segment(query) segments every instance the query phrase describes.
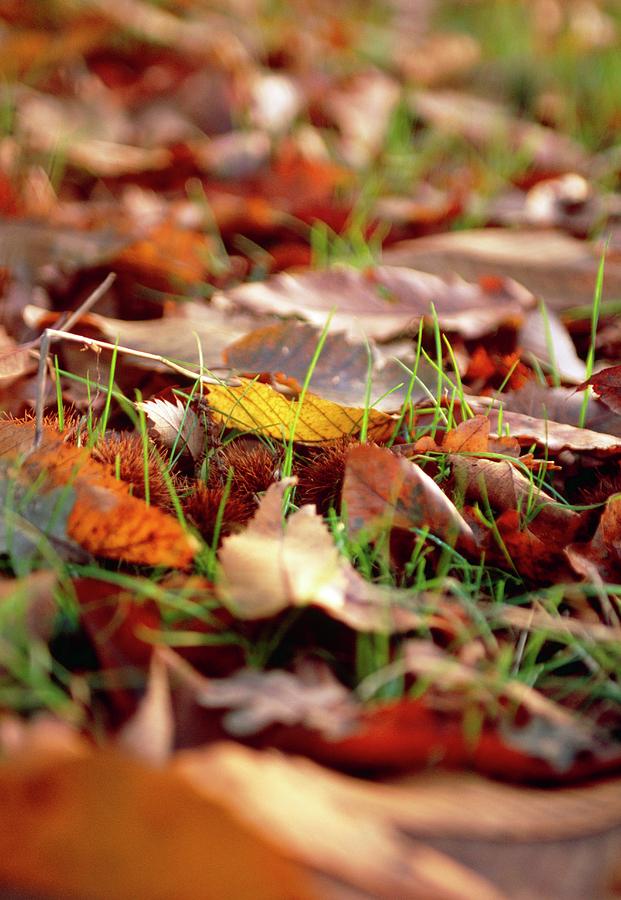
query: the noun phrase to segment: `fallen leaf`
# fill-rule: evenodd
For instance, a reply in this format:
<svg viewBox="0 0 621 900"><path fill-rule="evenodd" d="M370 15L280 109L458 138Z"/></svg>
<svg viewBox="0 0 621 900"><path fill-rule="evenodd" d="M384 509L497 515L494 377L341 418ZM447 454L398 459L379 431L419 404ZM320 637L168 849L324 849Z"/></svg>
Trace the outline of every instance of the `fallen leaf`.
<svg viewBox="0 0 621 900"><path fill-rule="evenodd" d="M583 403L583 397L576 389L567 387L552 387L542 385L534 381L529 381L519 389L503 394L503 410L515 414L519 414L540 420L554 423L551 430L553 435L557 425L566 425L579 426ZM594 432L617 437L621 436L621 420L602 402L593 396L588 403L584 428L578 429L592 439ZM477 401L486 402L489 406L489 400L483 401L479 397ZM575 449L570 444L568 449ZM574 437L579 440L577 432ZM590 449L585 445L584 450Z"/></svg>
<svg viewBox="0 0 621 900"><path fill-rule="evenodd" d="M280 670L260 671L243 669L226 679L210 679L205 681L204 689L197 691L196 698L199 705L210 708L224 708L230 710L223 716L222 723L228 734L242 738L256 734L275 724L288 725L300 725L318 731L330 739L343 738L355 727L359 709L348 690L338 682L326 667L306 666L297 674Z"/></svg>
<svg viewBox="0 0 621 900"><path fill-rule="evenodd" d="M342 335L328 334L323 344L321 353L314 367L309 389L325 400L352 405L365 405L366 397L370 395L373 408L388 411L398 409L408 396L406 388L409 377L407 371L394 360L383 360L377 347L364 341L346 338ZM322 333L316 326L292 320L287 320L276 324L264 326L251 331L228 346L223 353L225 364L247 375L265 373L285 376L288 384L293 379L300 391L308 372ZM424 383L427 379L435 384L436 375L421 363L417 371L418 376ZM426 395L424 389L417 383L408 397L414 402Z"/></svg>
<svg viewBox="0 0 621 900"><path fill-rule="evenodd" d="M324 96L322 104L323 110L338 126L341 133L340 152L349 165L357 167L368 166L384 145L391 118L400 98L400 86L396 79L378 69L369 69L355 75L343 84L336 86Z"/></svg>
<svg viewBox="0 0 621 900"><path fill-rule="evenodd" d="M408 898L434 897L438 900L464 900L472 896L500 900L504 896L483 879L437 851L407 837L406 809L418 809L416 802L391 808L390 801L382 803L383 794L391 794L390 789L369 785L326 771L306 760L288 758L272 751L261 753L230 744L219 744L208 750L190 751L177 755L175 770L199 791L208 791L214 783L223 801L250 825L261 824L294 859L339 881L373 896ZM292 808L291 796L298 798Z"/></svg>
<svg viewBox="0 0 621 900"><path fill-rule="evenodd" d="M401 242L385 250L383 260L391 266L409 266L442 276L453 272L470 281L492 274L516 280L537 296L542 298L548 307L558 312L576 306L591 305L594 293L601 254L595 246L556 231L489 228L450 232ZM621 292L621 264L610 259L607 263L602 296L604 300L616 300Z"/></svg>
<svg viewBox="0 0 621 900"><path fill-rule="evenodd" d="M315 896L299 868L290 863L256 831L231 814L218 799L206 797L206 787L199 796L179 775L151 769L106 750L80 754L29 753L0 765L0 793L3 824L12 824L0 829L0 883L5 891L51 896L75 896L127 900L138 897L149 898L173 897L185 900L226 896L238 900L252 896L271 900Z"/></svg>
<svg viewBox="0 0 621 900"><path fill-rule="evenodd" d="M621 365L608 367L601 370L593 375L586 381L578 385L577 390L585 390L589 385L606 405L616 413L621 413Z"/></svg>
<svg viewBox="0 0 621 900"><path fill-rule="evenodd" d="M0 325L0 388L5 388L21 378L25 374L34 368L34 363L30 358L30 354L28 350L21 349L16 342L9 335L4 327Z"/></svg>
<svg viewBox="0 0 621 900"><path fill-rule="evenodd" d="M223 350L228 344L256 326L256 320L248 316L229 316L196 302L188 301L174 308L174 313L163 318L132 321L107 317L96 313L90 313L80 319L78 324L96 328L109 341L170 359L189 366L221 367ZM58 316L28 304L24 311L24 320L32 328L54 327ZM133 358L132 365L158 370L162 368L160 364L150 359Z"/></svg>
<svg viewBox="0 0 621 900"><path fill-rule="evenodd" d="M59 227L55 224L15 219L0 219L0 266L18 274L24 273L36 277L44 267L52 264L67 272L103 263L113 258L127 244L127 238L115 233L112 229L85 230Z"/></svg>
<svg viewBox="0 0 621 900"><path fill-rule="evenodd" d="M580 452L588 452L603 456L615 454L621 451L621 436L592 430L548 419L535 417L503 407L502 416L495 408L489 409L493 402L488 398L469 398L468 403L471 408L478 411L489 410L486 414L489 418L491 430L498 433L499 424L509 428L511 436L527 447L534 443L546 448L552 453L558 453L565 449ZM513 397L517 395L511 395L508 404L511 408Z"/></svg>
<svg viewBox="0 0 621 900"><path fill-rule="evenodd" d="M52 528L51 536L62 542L63 537L92 554L147 565L159 565L185 568L194 557L199 546L195 538L184 530L176 519L130 494L126 484L116 479L108 467L93 460L87 450L63 442L62 435L48 427L41 447L23 460L16 474L16 481L31 507L30 518L35 526L41 511L37 504L45 504L48 514L44 522ZM0 422L0 445L23 445L24 436L30 433L30 441L34 436L34 422ZM5 452L2 458L9 461L14 454ZM35 484L39 487L32 498L32 488ZM28 509L21 512L28 517Z"/></svg>
<svg viewBox="0 0 621 900"><path fill-rule="evenodd" d="M528 527L536 534L549 538L553 535L566 542L575 534L582 520L580 515L572 509L556 501L536 484L535 480L528 478L509 461L498 461L450 454L448 458L459 489L464 489L467 498L489 504L495 510L517 512L526 515L530 511L533 515Z"/></svg>
<svg viewBox="0 0 621 900"><path fill-rule="evenodd" d="M269 487L256 514L244 531L224 539L218 557L221 567L221 577L216 588L220 599L241 619L254 619L272 616L289 607L317 606L332 617L359 631L404 631L421 626L423 618L408 602L408 593L368 583L339 552L327 526L312 505L303 506L282 523L282 500L285 490L295 483L295 479L285 479Z"/></svg>
<svg viewBox="0 0 621 900"><path fill-rule="evenodd" d="M206 436L205 429L194 411L189 405L185 404L177 397L175 403L159 398L137 403L137 407L145 412L153 427L160 442L169 449L177 448L177 452L188 452L196 462L204 456L206 447Z"/></svg>
<svg viewBox="0 0 621 900"><path fill-rule="evenodd" d="M371 540L386 529L397 528L408 530L427 528L444 541L460 544L473 551L476 543L472 530L451 501L431 478L415 463L397 456L388 449L372 446L359 446L348 452L342 498L347 512L349 533L354 536L364 535Z"/></svg>
<svg viewBox="0 0 621 900"><path fill-rule="evenodd" d="M485 453L489 449L490 433L490 419L486 416L478 415L464 421L445 434L442 443L442 449L447 452Z"/></svg>
<svg viewBox="0 0 621 900"><path fill-rule="evenodd" d="M320 327L324 326L328 314L334 311L330 321L330 329L335 332L341 331L355 338L360 336L360 331L369 338L385 341L405 333L414 334L422 317L432 318L431 303L435 306L440 327L449 331L457 331L467 338L475 338L493 332L503 324L520 325L526 310L536 302L529 292L514 282L507 280L496 282L489 292L478 285L466 282L455 276L440 278L409 268L384 265L365 270L342 266L319 271L306 271L299 274L281 273L262 282L248 283L214 295L212 302L221 309L243 309L258 314L270 313L281 316L297 315Z"/></svg>
<svg viewBox="0 0 621 900"><path fill-rule="evenodd" d="M502 140L514 154L523 154L526 167L537 169L548 175L563 172L578 170L586 165L586 157L581 147L567 136L554 130L526 120L511 117L501 104L470 94L448 90L416 90L411 93L410 101L414 112L427 124L439 130L461 135L481 149L485 149L498 140Z"/></svg>
<svg viewBox="0 0 621 900"><path fill-rule="evenodd" d="M145 692L134 714L117 735L117 744L121 749L154 765L162 765L167 761L172 751L174 740L174 716L167 670L164 660L156 647L151 657L148 680Z"/></svg>
<svg viewBox="0 0 621 900"><path fill-rule="evenodd" d="M518 343L527 359L531 353L539 362L543 362L552 372L558 374L563 381L575 384L584 381L586 374L586 365L578 356L574 345L566 328L554 311L531 310L527 315L518 333Z"/></svg>
<svg viewBox="0 0 621 900"><path fill-rule="evenodd" d="M615 494L608 499L601 515L597 529L591 541L585 544L570 544L566 549L567 556L573 568L590 581L617 583L621 575L621 494Z"/></svg>
<svg viewBox="0 0 621 900"><path fill-rule="evenodd" d="M357 436L366 420L368 437L372 440L388 439L396 425L393 417L378 410L350 407L337 404L307 392L302 401L287 398L267 384L246 379L240 379L240 386L210 385L205 391L209 412L213 419L224 427L272 437L285 442L291 439L297 442L310 444L337 440L345 436Z"/></svg>

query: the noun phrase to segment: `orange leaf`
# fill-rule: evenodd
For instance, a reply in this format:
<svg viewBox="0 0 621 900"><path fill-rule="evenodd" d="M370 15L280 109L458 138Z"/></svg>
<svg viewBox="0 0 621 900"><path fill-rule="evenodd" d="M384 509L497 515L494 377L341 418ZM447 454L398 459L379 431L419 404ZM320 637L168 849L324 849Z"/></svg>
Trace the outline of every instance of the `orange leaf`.
<svg viewBox="0 0 621 900"><path fill-rule="evenodd" d="M0 805L5 827L0 828L0 885L31 895L90 897L95 900L174 897L178 900L209 898L281 900L312 897L299 868L285 860L254 828L240 823L219 800L198 794L177 775L152 769L109 752L73 753L32 754L0 766Z"/></svg>
<svg viewBox="0 0 621 900"><path fill-rule="evenodd" d="M145 565L183 567L190 565L199 545L195 538L187 533L175 518L131 495L126 484L116 479L108 467L92 459L88 450L63 443L62 436L50 428L45 431L43 445L24 460L17 476L31 484L42 482L40 489L43 493L60 487L73 491L74 497L67 519L67 535L91 554ZM0 424L0 446L9 447L2 455L6 458L24 450L27 438L32 442L33 424L7 421Z"/></svg>
<svg viewBox="0 0 621 900"><path fill-rule="evenodd" d="M442 446L446 452L462 452L483 453L488 450L490 427L489 417L478 415L470 419L464 421L445 435Z"/></svg>

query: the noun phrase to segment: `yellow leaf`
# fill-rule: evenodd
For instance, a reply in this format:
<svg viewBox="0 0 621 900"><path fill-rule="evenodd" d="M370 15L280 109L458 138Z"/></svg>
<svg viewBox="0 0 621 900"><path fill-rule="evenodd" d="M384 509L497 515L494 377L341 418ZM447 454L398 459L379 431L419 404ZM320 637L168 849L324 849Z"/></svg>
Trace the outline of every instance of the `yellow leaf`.
<svg viewBox="0 0 621 900"><path fill-rule="evenodd" d="M360 434L365 416L365 409L345 406L321 398L311 393L305 395L302 402L284 396L269 385L243 378L239 386L214 385L209 387L208 401L212 417L225 427L265 435L285 442L291 438L300 443L320 443ZM367 437L371 440L385 440L389 438L394 427L394 420L392 416L374 409L369 409Z"/></svg>

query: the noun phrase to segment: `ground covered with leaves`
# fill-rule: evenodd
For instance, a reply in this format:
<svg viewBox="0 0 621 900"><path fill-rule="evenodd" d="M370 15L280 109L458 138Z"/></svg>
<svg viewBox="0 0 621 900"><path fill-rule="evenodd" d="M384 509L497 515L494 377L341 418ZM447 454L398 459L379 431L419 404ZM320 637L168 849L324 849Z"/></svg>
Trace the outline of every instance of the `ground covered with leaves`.
<svg viewBox="0 0 621 900"><path fill-rule="evenodd" d="M621 728L621 10L605 0L505 0L401 2L216 0L5 0L0 25L0 488L3 510L0 551L0 885L38 897L610 897L620 890Z"/></svg>

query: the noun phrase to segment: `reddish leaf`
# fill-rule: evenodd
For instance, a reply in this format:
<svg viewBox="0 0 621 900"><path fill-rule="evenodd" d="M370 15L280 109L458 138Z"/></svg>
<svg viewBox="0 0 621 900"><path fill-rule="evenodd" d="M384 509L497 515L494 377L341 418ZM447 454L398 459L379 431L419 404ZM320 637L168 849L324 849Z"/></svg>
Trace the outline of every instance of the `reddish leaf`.
<svg viewBox="0 0 621 900"><path fill-rule="evenodd" d="M472 550L476 544L473 532L454 505L433 480L416 464L397 456L388 449L371 446L361 446L351 449L348 454L343 491L343 501L347 511L350 533L373 538L386 529L397 528L408 530L427 527L434 534L449 542L457 542Z"/></svg>
<svg viewBox="0 0 621 900"><path fill-rule="evenodd" d="M621 365L604 368L593 375L586 381L578 385L578 390L584 390L590 385L595 392L610 409L617 413L621 413Z"/></svg>

